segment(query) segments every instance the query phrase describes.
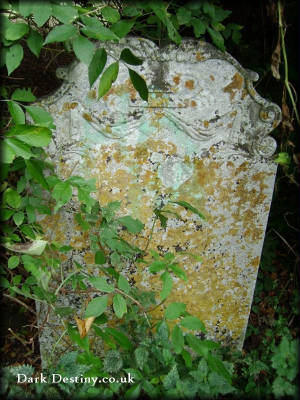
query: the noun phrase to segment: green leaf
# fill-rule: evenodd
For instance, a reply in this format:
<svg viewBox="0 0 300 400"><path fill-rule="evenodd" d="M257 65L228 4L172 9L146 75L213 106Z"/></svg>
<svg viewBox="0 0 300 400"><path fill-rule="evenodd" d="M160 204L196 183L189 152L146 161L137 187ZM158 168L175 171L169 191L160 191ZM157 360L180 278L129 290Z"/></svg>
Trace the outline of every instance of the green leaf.
<svg viewBox="0 0 300 400"><path fill-rule="evenodd" d="M13 92L11 97L13 101L14 100L24 102L32 102L36 100L36 98L33 94L30 88L28 89L17 89Z"/></svg>
<svg viewBox="0 0 300 400"><path fill-rule="evenodd" d="M128 64L133 65L139 65L143 64L143 60L134 55L129 48L124 48L126 49L123 49L120 55L120 60L122 60Z"/></svg>
<svg viewBox="0 0 300 400"><path fill-rule="evenodd" d="M104 26L98 19L89 17L87 16L81 16L80 18L86 26L85 27L81 29L81 32L85 34L87 36L93 39L104 40L114 40L118 39L118 38L113 31L108 28L104 27Z"/></svg>
<svg viewBox="0 0 300 400"><path fill-rule="evenodd" d="M7 103L9 111L12 117L14 124L18 125L19 124L25 124L25 115L22 109L18 104L13 101L10 101Z"/></svg>
<svg viewBox="0 0 300 400"><path fill-rule="evenodd" d="M102 250L98 250L95 254L95 263L101 265L102 265L106 263L106 257L103 251Z"/></svg>
<svg viewBox="0 0 300 400"><path fill-rule="evenodd" d="M186 307L186 304L177 302L169 304L165 311L165 318L168 320L172 320L176 319L182 315L185 311Z"/></svg>
<svg viewBox="0 0 300 400"><path fill-rule="evenodd" d="M9 269L13 269L17 267L18 266L20 261L20 257L18 256L10 256L8 260L8 267Z"/></svg>
<svg viewBox="0 0 300 400"><path fill-rule="evenodd" d="M167 265L165 261L161 261L160 260L152 262L149 266L149 270L151 273L155 273L160 271L166 269Z"/></svg>
<svg viewBox="0 0 300 400"><path fill-rule="evenodd" d="M219 358L215 357L210 354L208 354L206 358L206 360L210 369L216 372L221 376L231 385L232 381L232 377L231 376L227 370L224 364Z"/></svg>
<svg viewBox="0 0 300 400"><path fill-rule="evenodd" d="M221 33L209 27L207 27L207 29L213 42L217 47L223 51L225 51L224 39Z"/></svg>
<svg viewBox="0 0 300 400"><path fill-rule="evenodd" d="M7 68L8 74L9 75L17 68L18 68L23 58L24 53L23 51L23 47L19 44L15 44L11 46L10 46L7 51L5 57L5 63Z"/></svg>
<svg viewBox="0 0 300 400"><path fill-rule="evenodd" d="M129 68L128 69L130 78L134 87L138 92L140 96L143 100L148 101L148 89L145 80L138 74L133 70Z"/></svg>
<svg viewBox="0 0 300 400"><path fill-rule="evenodd" d="M77 33L75 26L71 25L61 25L54 27L49 33L44 41L44 45L50 43L56 42L60 42L68 40L75 36Z"/></svg>
<svg viewBox="0 0 300 400"><path fill-rule="evenodd" d="M146 348L139 346L141 347L137 347L134 352L136 361L138 366L138 368L142 370L144 366L147 362L149 354L148 350Z"/></svg>
<svg viewBox="0 0 300 400"><path fill-rule="evenodd" d="M166 270L160 277L163 283L163 285L162 289L160 293L160 298L162 301L166 299L169 295L171 292L173 284L173 281L171 276Z"/></svg>
<svg viewBox="0 0 300 400"><path fill-rule="evenodd" d="M181 7L177 10L176 15L179 25L184 25L189 23L191 19L191 10L188 9L184 7Z"/></svg>
<svg viewBox="0 0 300 400"><path fill-rule="evenodd" d="M30 224L36 222L36 218L35 211L34 207L30 205L27 205L26 208L26 212L29 225Z"/></svg>
<svg viewBox="0 0 300 400"><path fill-rule="evenodd" d="M64 181L57 183L54 187L52 191L52 197L57 201L57 205L55 209L55 213L62 205L66 204L71 198L72 196L72 189L71 185L67 182Z"/></svg>
<svg viewBox="0 0 300 400"><path fill-rule="evenodd" d="M121 202L119 201L109 202L105 207L102 207L102 215L106 220L108 223L112 221L114 217L116 211L120 208Z"/></svg>
<svg viewBox="0 0 300 400"><path fill-rule="evenodd" d="M186 328L194 330L200 330L204 332L206 332L206 329L204 324L199 318L192 316L188 316L186 317L185 317L181 320L180 325Z"/></svg>
<svg viewBox="0 0 300 400"><path fill-rule="evenodd" d="M9 138L3 141L2 150L2 162L5 163L10 163L14 160L15 156L19 156L24 158L25 159L29 159L33 154L31 151L30 146L16 139L13 138Z"/></svg>
<svg viewBox="0 0 300 400"><path fill-rule="evenodd" d="M19 0L18 6L19 10L19 11L23 17L25 17L29 16L32 12L32 4L25 0Z"/></svg>
<svg viewBox="0 0 300 400"><path fill-rule="evenodd" d="M127 294L130 292L131 288L130 284L128 283L127 279L120 274L118 280L118 288Z"/></svg>
<svg viewBox="0 0 300 400"><path fill-rule="evenodd" d="M130 31L135 23L135 20L126 20L122 19L111 26L111 30L118 38L122 38L126 36Z"/></svg>
<svg viewBox="0 0 300 400"><path fill-rule="evenodd" d="M186 367L190 369L192 368L192 358L191 354L186 350L184 348L181 352L181 354L185 362Z"/></svg>
<svg viewBox="0 0 300 400"><path fill-rule="evenodd" d="M88 74L90 86L91 88L93 84L99 76L103 70L105 66L107 59L107 54L105 48L101 48L96 50L94 55L89 65L88 70Z"/></svg>
<svg viewBox="0 0 300 400"><path fill-rule="evenodd" d="M203 5L203 9L204 13L208 14L213 21L215 18L215 6L212 4L206 1L205 1Z"/></svg>
<svg viewBox="0 0 300 400"><path fill-rule="evenodd" d="M140 383L138 384L134 384L131 388L126 391L124 397L126 400L129 399L138 399L140 394L141 388L142 387Z"/></svg>
<svg viewBox="0 0 300 400"><path fill-rule="evenodd" d="M27 44L32 53L38 58L43 44L43 37L36 31L32 29L31 29L30 33L27 39Z"/></svg>
<svg viewBox="0 0 300 400"><path fill-rule="evenodd" d="M134 6L127 6L123 8L122 13L125 16L132 17L136 16L140 16L141 15L141 11L137 8Z"/></svg>
<svg viewBox="0 0 300 400"><path fill-rule="evenodd" d="M35 1L32 5L32 10L34 19L38 26L39 27L43 26L45 23L49 18L51 16L52 10L51 4L47 1L42 0L44 1Z"/></svg>
<svg viewBox="0 0 300 400"><path fill-rule="evenodd" d="M192 24L194 32L196 38L200 38L203 34L204 35L208 26L206 22L205 22L200 19L193 18L192 20Z"/></svg>
<svg viewBox="0 0 300 400"><path fill-rule="evenodd" d="M96 317L104 313L107 307L108 300L108 296L107 295L103 295L95 298L88 304L85 314L85 318L88 318L94 316Z"/></svg>
<svg viewBox="0 0 300 400"><path fill-rule="evenodd" d="M75 54L79 60L88 65L89 65L91 61L93 58L93 54L95 49L94 45L90 40L80 35L72 42L73 49Z"/></svg>
<svg viewBox="0 0 300 400"><path fill-rule="evenodd" d="M34 240L35 238L36 240L36 236L32 228L28 225L22 225L20 228L20 229L25 236L29 238Z"/></svg>
<svg viewBox="0 0 300 400"><path fill-rule="evenodd" d="M122 318L125 313L127 313L127 305L125 300L124 297L119 294L116 294L113 298L113 308L115 313L118 318Z"/></svg>
<svg viewBox="0 0 300 400"><path fill-rule="evenodd" d="M107 6L101 10L101 13L105 20L111 23L115 23L120 20L120 16L119 12L115 9L109 6Z"/></svg>
<svg viewBox="0 0 300 400"><path fill-rule="evenodd" d="M128 350L132 349L132 344L128 338L125 334L113 328L106 328L105 332L113 337L117 342L120 346L126 350Z"/></svg>
<svg viewBox="0 0 300 400"><path fill-rule="evenodd" d="M45 189L48 190L49 188L44 176L42 166L40 160L31 158L33 159L27 160L25 161L27 169L28 172L31 177Z"/></svg>
<svg viewBox="0 0 300 400"><path fill-rule="evenodd" d="M7 221L14 213L14 211L10 209L6 208L4 208L2 207L0 211L0 221Z"/></svg>
<svg viewBox="0 0 300 400"><path fill-rule="evenodd" d="M187 202L185 201L170 201L170 203L173 203L181 206L188 210L192 211L192 212L200 217L200 218L205 219L205 216L197 209Z"/></svg>
<svg viewBox="0 0 300 400"><path fill-rule="evenodd" d="M182 350L184 345L184 337L182 332L178 325L177 325L172 329L171 339L175 349L175 351L178 355Z"/></svg>
<svg viewBox="0 0 300 400"><path fill-rule="evenodd" d="M18 212L13 215L13 219L16 225L19 226L23 223L24 219L24 213L21 211Z"/></svg>
<svg viewBox="0 0 300 400"><path fill-rule="evenodd" d="M88 280L92 285L92 286L99 290L103 292L110 293L114 291L115 289L113 285L107 283L105 278L99 277L93 277L88 279Z"/></svg>
<svg viewBox="0 0 300 400"><path fill-rule="evenodd" d="M17 209L18 208L20 207L21 203L21 197L18 193L18 192L10 188L7 188L3 195L3 201L13 208Z"/></svg>
<svg viewBox="0 0 300 400"><path fill-rule="evenodd" d="M166 6L162 3L151 1L149 4L150 8L151 7L155 14L162 22L167 28L167 30L169 38L177 44L181 44L181 37L178 32L169 18L167 13Z"/></svg>
<svg viewBox="0 0 300 400"><path fill-rule="evenodd" d="M67 331L68 329L68 333L72 342L75 343L81 348L87 352L89 352L89 340L88 336L86 336L83 338L81 338L77 328L71 327L69 324Z"/></svg>
<svg viewBox="0 0 300 400"><path fill-rule="evenodd" d="M45 127L46 127L50 129L56 128L55 127L53 123L53 119L50 113L44 109L40 107L36 106L26 106L25 108L32 118L37 125Z"/></svg>
<svg viewBox="0 0 300 400"><path fill-rule="evenodd" d="M21 176L17 183L17 191L19 194L22 193L26 186L27 181L25 177L23 176Z"/></svg>
<svg viewBox="0 0 300 400"><path fill-rule="evenodd" d="M118 62L114 62L106 69L102 75L99 83L98 92L98 99L99 99L105 95L110 89L112 85L112 84L117 78L119 70L119 64Z"/></svg>
<svg viewBox="0 0 300 400"><path fill-rule="evenodd" d="M17 125L5 133L6 137L13 137L23 142L32 146L38 147L42 147L46 146L50 143L52 134L49 128L31 125Z"/></svg>
<svg viewBox="0 0 300 400"><path fill-rule="evenodd" d="M90 228L91 227L89 223L83 219L82 214L80 213L76 213L75 216L75 220L79 225L82 229L84 231L88 231Z"/></svg>
<svg viewBox="0 0 300 400"><path fill-rule="evenodd" d="M168 218L163 215L159 209L155 209L154 211L155 215L159 218L162 228L166 229L167 225Z"/></svg>
<svg viewBox="0 0 300 400"><path fill-rule="evenodd" d="M187 277L186 273L183 269L178 266L178 264L171 264L167 267L170 269L171 269L174 274L185 281L187 281Z"/></svg>
<svg viewBox="0 0 300 400"><path fill-rule="evenodd" d="M144 224L138 219L134 219L130 216L126 216L119 218L118 221L120 224L127 228L128 231L132 233L138 233L142 231L144 227Z"/></svg>
<svg viewBox="0 0 300 400"><path fill-rule="evenodd" d="M66 5L57 5L53 4L52 7L52 15L64 24L71 24L78 15L78 12L76 7L71 6L64 4Z"/></svg>
<svg viewBox="0 0 300 400"><path fill-rule="evenodd" d="M8 26L8 28L4 31L4 35L7 40L14 41L19 39L28 33L29 29L28 25L24 23L13 23Z"/></svg>

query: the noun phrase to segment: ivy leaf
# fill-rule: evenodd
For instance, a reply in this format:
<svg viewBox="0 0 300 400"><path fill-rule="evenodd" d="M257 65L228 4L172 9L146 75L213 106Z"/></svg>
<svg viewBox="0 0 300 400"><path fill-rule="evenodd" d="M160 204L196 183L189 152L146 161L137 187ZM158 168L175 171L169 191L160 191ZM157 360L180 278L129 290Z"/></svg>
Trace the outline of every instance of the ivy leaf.
<svg viewBox="0 0 300 400"><path fill-rule="evenodd" d="M107 54L105 48L101 48L96 50L94 55L89 65L88 70L88 74L90 86L91 87L99 76L103 70L107 61Z"/></svg>
<svg viewBox="0 0 300 400"><path fill-rule="evenodd" d="M114 286L107 283L105 278L99 277L91 277L93 278L89 278L89 282L93 285L92 286L99 290L103 292L110 293L114 291L115 290Z"/></svg>
<svg viewBox="0 0 300 400"><path fill-rule="evenodd" d="M43 37L36 31L32 29L31 29L30 33L27 39L27 44L32 53L38 58L43 44Z"/></svg>
<svg viewBox="0 0 300 400"><path fill-rule="evenodd" d="M115 34L117 38L122 38L126 36L130 31L135 23L135 20L126 20L122 19L111 26L111 31Z"/></svg>
<svg viewBox="0 0 300 400"><path fill-rule="evenodd" d="M127 294L130 292L131 288L130 284L128 283L127 279L120 274L118 280L118 288Z"/></svg>
<svg viewBox="0 0 300 400"><path fill-rule="evenodd" d="M68 40L75 36L77 33L75 26L71 25L61 25L54 27L49 33L44 41L44 45L50 43L56 42L60 42Z"/></svg>
<svg viewBox="0 0 300 400"><path fill-rule="evenodd" d="M21 38L26 34L28 33L29 29L28 25L24 23L13 23L8 26L8 27L4 32L4 37L8 40L13 41L17 40Z"/></svg>
<svg viewBox="0 0 300 400"><path fill-rule="evenodd" d="M32 92L30 88L28 89L17 89L13 92L11 97L13 101L14 100L24 102L32 102L36 100L36 98Z"/></svg>
<svg viewBox="0 0 300 400"><path fill-rule="evenodd" d="M91 300L86 309L85 316L84 315L85 318L94 317L92 316L96 317L104 313L107 307L108 301L108 297L107 295L103 295L95 298Z"/></svg>
<svg viewBox="0 0 300 400"><path fill-rule="evenodd" d="M134 87L138 92L140 96L143 100L148 101L148 89L145 80L138 74L133 70L129 68L128 69L130 78Z"/></svg>
<svg viewBox="0 0 300 400"><path fill-rule="evenodd" d="M194 316L188 316L186 317L185 317L181 320L180 325L186 328L194 330L200 330L204 332L206 332L206 329L204 323L198 318Z"/></svg>
<svg viewBox="0 0 300 400"><path fill-rule="evenodd" d="M160 298L162 301L166 299L169 295L171 292L173 284L173 281L171 276L166 270L160 277L163 283L163 285L162 289L160 293Z"/></svg>
<svg viewBox="0 0 300 400"><path fill-rule="evenodd" d="M119 64L118 62L114 62L106 69L102 75L99 83L98 92L98 99L99 99L105 95L110 89L112 85L112 84L117 78L119 70Z"/></svg>
<svg viewBox="0 0 300 400"><path fill-rule="evenodd" d="M93 57L93 55L95 48L93 43L85 37L84 37L80 35L72 42L73 49L75 54L79 60L88 65L89 65Z"/></svg>
<svg viewBox="0 0 300 400"><path fill-rule="evenodd" d="M169 304L165 311L165 318L168 320L172 320L176 319L182 315L185 312L186 306L184 303L175 303L177 302Z"/></svg>
<svg viewBox="0 0 300 400"><path fill-rule="evenodd" d="M225 51L224 39L221 33L209 27L207 27L207 29L210 35L213 42L217 47L223 51Z"/></svg>
<svg viewBox="0 0 300 400"><path fill-rule="evenodd" d="M42 164L41 164L40 160L36 159L30 159L32 160L27 160L25 161L27 169L28 172L31 177L45 189L48 190L49 188L47 181L45 179L43 172Z"/></svg>
<svg viewBox="0 0 300 400"><path fill-rule="evenodd" d="M127 306L124 297L119 294L116 294L113 298L113 308L115 313L118 318L122 318L123 316L127 311Z"/></svg>
<svg viewBox="0 0 300 400"><path fill-rule="evenodd" d="M131 65L139 65L143 64L143 60L137 57L133 54L129 48L124 48L126 49L123 49L120 55L120 60L122 60Z"/></svg>
<svg viewBox="0 0 300 400"><path fill-rule="evenodd" d="M105 6L101 11L101 13L105 20L111 23L115 23L120 20L120 16L119 12L115 9L109 6Z"/></svg>
<svg viewBox="0 0 300 400"><path fill-rule="evenodd" d="M192 212L200 217L200 218L205 219L205 216L197 209L187 202L185 201L170 201L170 203L173 203L181 206L188 210L192 211Z"/></svg>
<svg viewBox="0 0 300 400"><path fill-rule="evenodd" d="M48 128L31 125L17 125L6 132L6 137L13 137L23 142L32 146L38 147L42 147L46 146L50 143L51 139L51 132Z"/></svg>
<svg viewBox="0 0 300 400"><path fill-rule="evenodd" d="M13 120L14 124L18 125L19 124L25 124L25 115L22 109L18 104L13 101L8 101L7 106L8 104L8 108Z"/></svg>
<svg viewBox="0 0 300 400"><path fill-rule="evenodd" d="M144 227L144 224L138 219L134 219L130 216L126 216L119 218L118 221L120 224L127 228L127 230L131 233L138 233L142 231Z"/></svg>
<svg viewBox="0 0 300 400"><path fill-rule="evenodd" d="M19 44L15 44L11 46L10 46L7 51L5 57L5 63L7 68L8 74L9 75L19 66L23 58L24 53L23 51L23 47Z"/></svg>

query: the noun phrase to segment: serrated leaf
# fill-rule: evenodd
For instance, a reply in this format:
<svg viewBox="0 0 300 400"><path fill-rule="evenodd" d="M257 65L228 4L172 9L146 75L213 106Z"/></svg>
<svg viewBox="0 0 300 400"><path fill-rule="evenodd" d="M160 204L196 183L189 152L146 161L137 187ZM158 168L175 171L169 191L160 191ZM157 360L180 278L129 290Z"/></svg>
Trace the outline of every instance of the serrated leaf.
<svg viewBox="0 0 300 400"><path fill-rule="evenodd" d="M105 48L101 48L96 50L94 55L89 65L88 70L88 74L90 86L91 87L97 79L103 70L107 61L107 54Z"/></svg>
<svg viewBox="0 0 300 400"><path fill-rule="evenodd" d="M141 371L146 363L147 363L148 359L149 353L147 349L143 347L139 347L134 350L135 358L135 359L140 370L141 368Z"/></svg>
<svg viewBox="0 0 300 400"><path fill-rule="evenodd" d="M111 26L111 30L118 38L122 38L126 36L131 30L134 24L135 24L135 20L126 20L122 19Z"/></svg>
<svg viewBox="0 0 300 400"><path fill-rule="evenodd" d="M114 291L115 290L114 286L107 283L105 278L99 277L93 277L88 279L92 286L99 290L103 292L110 293Z"/></svg>
<svg viewBox="0 0 300 400"><path fill-rule="evenodd" d="M43 37L36 31L32 29L31 29L30 33L27 39L27 44L32 53L38 58L43 44Z"/></svg>
<svg viewBox="0 0 300 400"><path fill-rule="evenodd" d="M166 310L165 311L165 318L168 320L172 320L176 319L182 315L185 311L186 307L186 304L177 302L174 302L167 306Z"/></svg>
<svg viewBox="0 0 300 400"><path fill-rule="evenodd" d="M134 219L130 216L126 216L119 218L118 221L120 224L127 228L128 231L132 233L138 233L142 231L144 227L144 224L138 219Z"/></svg>
<svg viewBox="0 0 300 400"><path fill-rule="evenodd" d="M22 225L20 228L20 229L25 236L31 239L35 240L36 238L36 236L32 228L28 225Z"/></svg>
<svg viewBox="0 0 300 400"><path fill-rule="evenodd" d="M194 32L196 38L200 38L200 36L204 35L208 26L206 22L205 22L200 19L193 18L192 20L192 24Z"/></svg>
<svg viewBox="0 0 300 400"><path fill-rule="evenodd" d="M53 4L52 7L52 15L64 24L71 24L75 19L78 15L78 12L76 7L68 5L59 5Z"/></svg>
<svg viewBox="0 0 300 400"><path fill-rule="evenodd" d="M13 23L8 26L8 28L4 31L4 35L7 40L13 41L17 40L21 38L26 34L28 33L29 29L28 25L24 23Z"/></svg>
<svg viewBox="0 0 300 400"><path fill-rule="evenodd" d="M13 208L17 209L18 208L20 207L21 203L21 197L18 193L18 192L10 188L7 188L3 195L3 201Z"/></svg>
<svg viewBox="0 0 300 400"><path fill-rule="evenodd" d="M71 25L61 25L54 27L49 33L44 41L44 45L50 43L56 42L60 42L68 40L75 36L77 33L75 26Z"/></svg>
<svg viewBox="0 0 300 400"><path fill-rule="evenodd" d="M78 59L87 65L89 65L90 64L93 57L94 52L95 48L93 43L88 39L87 38L80 35L75 39L73 40L72 44L74 52Z"/></svg>
<svg viewBox="0 0 300 400"><path fill-rule="evenodd" d="M163 283L163 285L162 289L160 293L160 298L162 301L166 299L169 295L171 292L173 284L173 281L171 276L166 270L160 277Z"/></svg>
<svg viewBox="0 0 300 400"><path fill-rule="evenodd" d="M13 101L14 100L24 102L32 102L36 100L36 98L33 94L30 88L28 89L20 89L18 88L13 92L11 97Z"/></svg>
<svg viewBox="0 0 300 400"><path fill-rule="evenodd" d="M184 337L182 332L178 325L177 325L173 328L171 336L172 344L174 345L175 351L178 355L182 350L184 345Z"/></svg>
<svg viewBox="0 0 300 400"><path fill-rule="evenodd" d="M187 281L187 276L185 271L180 267L176 264L173 264L169 265L169 267L175 275L179 277L179 278L184 280Z"/></svg>
<svg viewBox="0 0 300 400"><path fill-rule="evenodd" d="M12 117L14 124L25 124L25 115L22 109L18 104L13 101L10 101L7 103L9 111Z"/></svg>
<svg viewBox="0 0 300 400"><path fill-rule="evenodd" d="M192 211L192 212L200 217L200 218L205 219L205 216L197 209L187 202L185 201L170 201L170 203L176 204L181 206L188 210Z"/></svg>
<svg viewBox="0 0 300 400"><path fill-rule="evenodd" d="M105 20L106 20L111 23L115 23L120 20L120 16L119 12L115 9L109 6L105 6L101 11L101 13Z"/></svg>
<svg viewBox="0 0 300 400"><path fill-rule="evenodd" d="M118 62L114 62L104 71L102 75L99 83L98 92L98 99L99 99L105 95L110 89L112 85L112 84L117 78L119 70L119 64Z"/></svg>
<svg viewBox="0 0 300 400"><path fill-rule="evenodd" d="M18 256L10 256L8 260L8 267L9 269L13 269L17 267L18 266L20 261L20 257Z"/></svg>
<svg viewBox="0 0 300 400"><path fill-rule="evenodd" d="M94 316L96 317L104 313L107 307L108 301L108 297L107 295L103 295L95 298L88 304L85 314L85 318L93 317Z"/></svg>
<svg viewBox="0 0 300 400"><path fill-rule="evenodd" d="M192 316L188 316L186 317L185 317L181 320L180 325L186 328L194 330L200 330L204 332L206 332L206 329L204 324L199 318Z"/></svg>
<svg viewBox="0 0 300 400"><path fill-rule="evenodd" d="M50 129L43 127L31 125L17 125L6 132L5 136L10 138L13 137L23 142L32 146L38 147L42 147L46 146L50 143L52 135Z"/></svg>
<svg viewBox="0 0 300 400"><path fill-rule="evenodd" d="M210 354L208 354L206 358L206 360L211 370L215 371L216 372L221 376L231 385L232 381L232 377L231 376L227 370L224 364L219 358L215 357Z"/></svg>
<svg viewBox="0 0 300 400"><path fill-rule="evenodd" d="M127 305L125 300L124 297L119 294L116 294L113 298L113 308L115 313L118 318L122 318L123 316L127 311Z"/></svg>
<svg viewBox="0 0 300 400"><path fill-rule="evenodd" d="M37 106L26 106L25 108L32 118L34 122L40 126L46 127L50 129L56 128L55 127L53 123L53 118L49 112L42 108Z"/></svg>
<svg viewBox="0 0 300 400"><path fill-rule="evenodd" d="M45 179L43 172L42 166L39 159L31 159L29 160L25 160L27 170L30 176L45 189L48 190L49 188L47 181Z"/></svg>
<svg viewBox="0 0 300 400"><path fill-rule="evenodd" d="M126 49L123 49L120 55L120 60L122 60L128 64L133 65L141 65L143 62L143 60L134 55L129 48L124 48Z"/></svg>
<svg viewBox="0 0 300 400"><path fill-rule="evenodd" d="M127 279L120 274L118 280L118 288L124 292L128 294L130 292L131 288L130 284L128 283Z"/></svg>
<svg viewBox="0 0 300 400"><path fill-rule="evenodd" d="M145 80L138 74L133 70L129 68L128 68L131 81L134 87L138 92L140 96L143 100L148 101L148 95L149 95L147 86Z"/></svg>
<svg viewBox="0 0 300 400"><path fill-rule="evenodd" d="M24 219L24 217L25 217L23 212L21 211L18 212L13 215L13 220L17 226L19 226L23 223Z"/></svg>
<svg viewBox="0 0 300 400"><path fill-rule="evenodd" d="M7 49L5 56L5 63L7 68L8 74L9 75L16 69L18 68L23 58L24 53L23 48L20 44L14 44Z"/></svg>

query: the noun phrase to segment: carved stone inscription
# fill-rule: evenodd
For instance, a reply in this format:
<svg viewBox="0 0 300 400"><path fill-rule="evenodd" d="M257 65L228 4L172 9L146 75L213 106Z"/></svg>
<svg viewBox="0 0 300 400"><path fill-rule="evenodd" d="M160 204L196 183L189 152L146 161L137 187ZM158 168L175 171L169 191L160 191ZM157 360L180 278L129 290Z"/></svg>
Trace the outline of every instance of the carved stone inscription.
<svg viewBox="0 0 300 400"><path fill-rule="evenodd" d="M100 101L96 100L97 81L90 90L86 65L74 63L65 73L65 82L59 91L43 102L55 118L56 131L54 139L48 150L61 176L80 175L87 178L97 177L97 198L102 206L117 200L122 202L120 214L133 214L145 224L145 233L137 238L135 244L143 248L148 238L153 220L153 208L170 200L185 200L199 209L206 217L205 221L183 209L175 208L184 221L169 217L166 231L156 224L150 247L162 254L168 251L175 252L188 277L187 284L179 280L170 301L186 302L188 311L197 316L206 324L209 337L238 348L242 347L254 290L277 166L270 159L276 148L276 142L267 134L280 123L280 108L262 98L253 90L252 81L257 79L256 74L243 69L230 55L221 52L204 42L184 41L180 47L170 46L161 50L147 40L133 38L118 44L106 44L107 52L118 57L123 48L128 47L137 55L145 59L143 66L133 68L146 79L150 91L148 103L140 99L129 80L127 68L121 65L119 75L111 90ZM70 210L65 210L54 216L45 218L42 222L51 239L69 243L79 251L71 254L66 262L66 269L76 259L93 269L93 256L89 249L88 235L80 230L74 221ZM140 288L161 288L159 277L150 274L145 266L127 272ZM42 352L56 340L64 330L51 315L50 321L55 327L55 335L45 328L41 336ZM201 256L201 263L180 252L185 250ZM61 301L63 305L76 302L76 299L64 297Z"/></svg>

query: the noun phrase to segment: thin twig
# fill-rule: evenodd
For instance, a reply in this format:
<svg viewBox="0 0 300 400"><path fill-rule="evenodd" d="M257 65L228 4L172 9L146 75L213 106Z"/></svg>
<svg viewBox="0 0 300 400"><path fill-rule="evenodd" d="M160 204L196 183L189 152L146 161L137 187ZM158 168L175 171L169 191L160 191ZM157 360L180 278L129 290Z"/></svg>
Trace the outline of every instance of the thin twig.
<svg viewBox="0 0 300 400"><path fill-rule="evenodd" d="M35 315L37 315L37 314L32 308L22 301L18 299L7 294L3 294L4 296L5 297L6 297L15 302L23 306L27 309L32 313Z"/></svg>
<svg viewBox="0 0 300 400"><path fill-rule="evenodd" d="M273 230L277 235L286 245L292 252L295 256L296 258L300 257L298 255L291 246L286 240L284 237L279 234L279 232L277 232L274 228L270 229Z"/></svg>

